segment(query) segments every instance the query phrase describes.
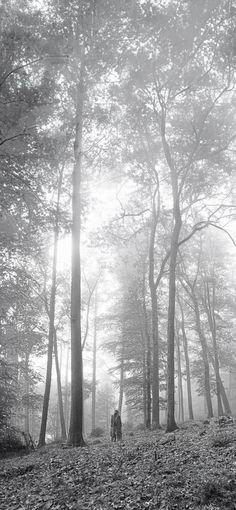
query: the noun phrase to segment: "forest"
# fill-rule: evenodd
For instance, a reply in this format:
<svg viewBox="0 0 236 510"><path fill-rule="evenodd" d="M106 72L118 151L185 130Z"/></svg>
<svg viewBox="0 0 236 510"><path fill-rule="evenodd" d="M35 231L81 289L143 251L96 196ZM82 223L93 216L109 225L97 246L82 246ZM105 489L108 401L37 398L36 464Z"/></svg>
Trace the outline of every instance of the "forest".
<svg viewBox="0 0 236 510"><path fill-rule="evenodd" d="M0 64L0 284L0 453L18 446L22 438L38 447L57 442L68 447L86 445L88 438L110 437L110 415L118 408L122 417L123 435L174 433L186 422L236 416L236 200L236 125L235 121L236 5L232 0L17 0L5 0L0 7L2 57ZM178 506L127 505L116 508L183 508ZM90 508L85 505L57 508ZM32 506L19 507L12 504L11 508L37 508Z"/></svg>

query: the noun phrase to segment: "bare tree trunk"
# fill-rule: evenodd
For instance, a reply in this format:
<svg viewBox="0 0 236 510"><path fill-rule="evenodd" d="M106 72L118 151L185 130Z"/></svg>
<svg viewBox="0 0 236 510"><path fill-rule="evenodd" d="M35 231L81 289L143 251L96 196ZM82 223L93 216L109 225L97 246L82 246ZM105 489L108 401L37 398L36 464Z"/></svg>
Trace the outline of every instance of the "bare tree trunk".
<svg viewBox="0 0 236 510"><path fill-rule="evenodd" d="M232 415L232 411L229 402L224 386L223 382L219 374L219 384L221 397L224 408L225 414L230 416ZM214 359L213 357L210 357L210 360L213 366L214 370L215 370Z"/></svg>
<svg viewBox="0 0 236 510"><path fill-rule="evenodd" d="M146 372L147 374L147 381L146 385L147 393L147 414L146 427L149 428L151 427L151 349L150 336L148 333L147 341L148 339L147 348L147 368Z"/></svg>
<svg viewBox="0 0 236 510"><path fill-rule="evenodd" d="M123 400L124 390L124 338L122 337L121 356L120 372L119 391L119 395L118 410L121 416Z"/></svg>
<svg viewBox="0 0 236 510"><path fill-rule="evenodd" d="M219 377L219 381L221 396L225 411L225 414L231 416L232 414L232 412L227 395L221 377Z"/></svg>
<svg viewBox="0 0 236 510"><path fill-rule="evenodd" d="M160 427L160 420L159 397L159 343L158 320L157 295L156 292L154 270L154 256L155 238L157 225L159 216L156 204L156 195L159 190L159 184L158 184L155 191L153 198L152 213L152 217L150 237L149 244L149 284L151 299L152 338L153 355L152 376L152 427L156 428Z"/></svg>
<svg viewBox="0 0 236 510"><path fill-rule="evenodd" d="M170 259L169 276L169 294L168 317L168 343L167 350L168 354L167 361L167 372L168 376L167 383L167 431L170 432L176 429L177 427L175 420L175 386L174 382L175 376L174 349L175 343L175 304L176 282L176 265L178 249L178 242L181 226L181 221L178 205L175 214L176 218L174 228L172 234Z"/></svg>
<svg viewBox="0 0 236 510"><path fill-rule="evenodd" d="M205 304L208 320L209 326L211 333L213 345L214 359L214 367L216 379L216 390L218 410L218 416L223 415L223 408L221 399L220 378L219 362L217 342L216 335L215 312L215 293L214 284L213 282L212 297L212 302L211 302L209 286L207 282L205 283L206 291L206 295Z"/></svg>
<svg viewBox="0 0 236 510"><path fill-rule="evenodd" d="M56 439L59 439L61 434L60 419L59 403L59 399L57 398L56 423L56 433L55 435ZM61 374L62 358L62 349L60 349L60 362L58 359L59 365L59 369ZM54 360L55 358L55 348L54 350ZM55 368L56 366L56 360L55 362ZM54 338L54 343L55 341L55 336ZM57 355L58 357L58 352Z"/></svg>
<svg viewBox="0 0 236 510"><path fill-rule="evenodd" d="M169 168L171 184L173 204L173 229L171 235L170 257L169 266L169 292L167 334L167 426L166 431L170 432L178 428L175 419L175 361L174 357L175 351L175 310L176 288L176 267L178 251L178 244L182 223L179 196L178 173L174 161L173 161L170 149L166 136L166 112L165 105L160 101L161 110L160 125L161 136L163 149L166 161Z"/></svg>
<svg viewBox="0 0 236 510"><path fill-rule="evenodd" d="M28 434L30 433L29 420L29 400L28 402L29 390L29 354L28 349L25 354L25 391L27 400L25 406L25 423L24 430L25 428L25 433Z"/></svg>
<svg viewBox="0 0 236 510"><path fill-rule="evenodd" d="M94 321L94 325L93 346L93 364L92 385L92 430L94 430L96 426L96 378L97 358L96 360L97 354L97 291L96 289L95 298Z"/></svg>
<svg viewBox="0 0 236 510"><path fill-rule="evenodd" d="M47 359L46 380L44 397L43 404L43 408L39 441L38 446L41 447L45 445L45 439L47 422L50 394L51 384L52 362L53 353L54 331L55 323L54 325L55 316L56 294L57 268L57 254L58 248L59 226L59 211L61 191L64 168L64 164L59 173L57 196L56 212L55 216L54 239L53 263L52 266L52 280L51 289L50 304L48 312L49 318L49 325L48 346Z"/></svg>
<svg viewBox="0 0 236 510"><path fill-rule="evenodd" d="M61 374L59 364L58 356L57 339L56 330L54 330L54 350L55 360L57 379L58 400L61 431L61 437L64 441L66 438L66 430L64 414L63 405L62 391L61 382Z"/></svg>
<svg viewBox="0 0 236 510"><path fill-rule="evenodd" d="M66 365L65 384L65 398L64 403L65 415L65 419L66 431L68 430L69 414L69 394L68 381L69 363L69 345L67 345L67 350Z"/></svg>
<svg viewBox="0 0 236 510"><path fill-rule="evenodd" d="M198 269L195 278L194 283L190 283L190 282L185 274L185 283L180 280L183 287L191 300L193 304L193 308L195 317L196 330L198 335L201 346L201 353L203 362L204 370L204 382L205 396L207 408L208 416L209 418L213 417L213 411L211 398L210 375L210 371L208 357L208 353L207 342L203 330L202 330L200 314L198 301L195 292L195 286L197 279Z"/></svg>
<svg viewBox="0 0 236 510"><path fill-rule="evenodd" d="M143 414L144 426L146 426L147 418L147 398L146 381L146 361L145 352L143 355Z"/></svg>
<svg viewBox="0 0 236 510"><path fill-rule="evenodd" d="M184 422L184 409L183 394L182 375L181 359L180 344L179 333L177 330L176 335L177 357L178 375L178 385L179 405L179 420L180 422Z"/></svg>
<svg viewBox="0 0 236 510"><path fill-rule="evenodd" d="M57 254L57 238L58 240L57 232L55 232L54 237L54 247L53 266L52 285L51 289L50 308L50 318L49 329L48 342L47 359L46 380L44 396L43 404L43 408L40 433L38 446L41 447L45 445L45 439L47 422L49 401L50 395L51 384L52 362L53 348L54 326L55 307L56 287L56 276Z"/></svg>
<svg viewBox="0 0 236 510"><path fill-rule="evenodd" d="M142 373L143 377L143 414L144 424L146 427L147 417L147 371L146 360L147 346L147 342L143 318L143 311L139 301L138 303L138 315L140 330L141 331L142 345L143 351L142 349L143 359L143 369Z"/></svg>
<svg viewBox="0 0 236 510"><path fill-rule="evenodd" d="M151 344L150 337L148 329L148 322L146 305L145 296L145 274L144 272L143 279L142 297L143 303L143 304L144 327L146 340L147 349L146 360L146 385L147 395L146 399L147 405L147 412L146 427L149 428L151 427Z"/></svg>
<svg viewBox="0 0 236 510"><path fill-rule="evenodd" d="M71 291L71 407L70 424L68 438L68 444L75 446L84 446L83 433L83 378L82 355L81 320L81 262L80 247L81 225L81 171L82 149L82 132L84 97L84 57L82 56L79 81L77 88L76 113L76 119L74 149L73 189L72 200L72 258Z"/></svg>
<svg viewBox="0 0 236 510"><path fill-rule="evenodd" d="M205 394L208 413L209 418L213 417L213 412L211 396L210 381L210 372L208 358L207 348L207 344L205 336L202 330L200 316L199 308L198 303L193 290L192 292L192 296L194 307L196 324L196 328L199 338L201 344L202 352L202 356L204 367L204 378Z"/></svg>
<svg viewBox="0 0 236 510"><path fill-rule="evenodd" d="M179 302L181 313L181 319L182 317L181 325L183 342L185 358L186 372L187 391L188 399L188 405L189 419L192 420L194 419L193 411L192 398L191 381L190 370L190 366L188 350L188 341L185 330L184 316L182 307L180 303L181 302Z"/></svg>

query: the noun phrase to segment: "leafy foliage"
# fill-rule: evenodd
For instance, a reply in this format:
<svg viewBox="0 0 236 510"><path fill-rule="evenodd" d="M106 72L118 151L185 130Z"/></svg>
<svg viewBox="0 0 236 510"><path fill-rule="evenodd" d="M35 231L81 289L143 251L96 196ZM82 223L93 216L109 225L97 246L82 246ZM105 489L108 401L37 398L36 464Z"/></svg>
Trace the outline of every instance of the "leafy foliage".
<svg viewBox="0 0 236 510"><path fill-rule="evenodd" d="M13 427L8 427L6 426L0 429L0 453L2 457L7 456L10 454L14 454L19 455L19 453L27 453L34 448L33 442L29 434L28 435Z"/></svg>

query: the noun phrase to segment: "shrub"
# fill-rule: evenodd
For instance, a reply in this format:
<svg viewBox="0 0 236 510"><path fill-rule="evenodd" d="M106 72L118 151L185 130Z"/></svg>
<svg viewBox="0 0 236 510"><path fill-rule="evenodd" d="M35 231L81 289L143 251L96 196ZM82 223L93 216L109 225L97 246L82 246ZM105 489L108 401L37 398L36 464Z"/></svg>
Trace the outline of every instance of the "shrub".
<svg viewBox="0 0 236 510"><path fill-rule="evenodd" d="M10 453L23 453L28 451L34 448L34 445L32 439L29 434L26 434L17 429L13 427L6 426L0 430L0 452L2 456L6 455Z"/></svg>

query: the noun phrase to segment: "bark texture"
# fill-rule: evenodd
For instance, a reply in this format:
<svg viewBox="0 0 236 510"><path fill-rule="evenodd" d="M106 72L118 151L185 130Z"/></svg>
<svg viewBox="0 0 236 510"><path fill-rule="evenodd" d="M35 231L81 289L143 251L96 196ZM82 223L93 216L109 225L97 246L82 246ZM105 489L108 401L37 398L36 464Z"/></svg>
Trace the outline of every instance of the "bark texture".
<svg viewBox="0 0 236 510"><path fill-rule="evenodd" d="M81 320L81 259L80 248L81 226L81 171L82 149L82 126L84 99L84 65L82 60L81 64L79 82L77 86L76 119L74 149L74 166L72 180L73 189L72 198L72 251L71 296L71 407L70 422L68 438L68 444L75 446L84 446L83 431L83 378L82 355Z"/></svg>

